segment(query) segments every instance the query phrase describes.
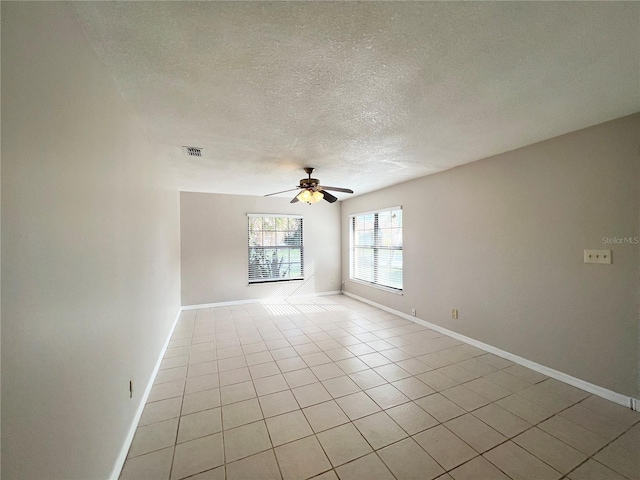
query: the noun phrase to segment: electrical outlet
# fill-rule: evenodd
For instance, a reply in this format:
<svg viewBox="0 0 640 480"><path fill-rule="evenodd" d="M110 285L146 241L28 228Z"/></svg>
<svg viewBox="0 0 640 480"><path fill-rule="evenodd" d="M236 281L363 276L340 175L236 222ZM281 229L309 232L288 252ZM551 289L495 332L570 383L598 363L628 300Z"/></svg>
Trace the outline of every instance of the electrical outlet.
<svg viewBox="0 0 640 480"><path fill-rule="evenodd" d="M411 315L415 317L416 315L416 310L417 309L413 308L411 310Z"/></svg>
<svg viewBox="0 0 640 480"><path fill-rule="evenodd" d="M458 309L452 309L451 314L452 319L458 319Z"/></svg>
<svg viewBox="0 0 640 480"><path fill-rule="evenodd" d="M330 282L332 286L334 283L334 279L330 279Z"/></svg>
<svg viewBox="0 0 640 480"><path fill-rule="evenodd" d="M611 250L584 250L584 263L591 263L610 264L612 263L611 258Z"/></svg>

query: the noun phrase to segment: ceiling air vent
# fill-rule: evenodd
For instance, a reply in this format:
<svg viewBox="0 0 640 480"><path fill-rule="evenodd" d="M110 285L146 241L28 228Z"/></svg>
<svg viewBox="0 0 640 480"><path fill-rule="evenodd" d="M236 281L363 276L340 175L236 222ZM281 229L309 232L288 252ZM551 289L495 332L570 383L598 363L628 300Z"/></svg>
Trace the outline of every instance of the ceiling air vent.
<svg viewBox="0 0 640 480"><path fill-rule="evenodd" d="M203 155L203 149L198 147L187 146L183 146L183 150L186 156L193 157L202 157Z"/></svg>

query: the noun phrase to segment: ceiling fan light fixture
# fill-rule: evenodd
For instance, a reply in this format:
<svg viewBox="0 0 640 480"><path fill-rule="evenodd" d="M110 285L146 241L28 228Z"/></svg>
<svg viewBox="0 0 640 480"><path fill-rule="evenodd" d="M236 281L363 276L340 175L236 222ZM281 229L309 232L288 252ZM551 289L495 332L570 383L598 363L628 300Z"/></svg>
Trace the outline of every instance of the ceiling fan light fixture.
<svg viewBox="0 0 640 480"><path fill-rule="evenodd" d="M310 204L315 203L323 199L324 195L318 191L313 191L309 189L303 189L297 196L298 200Z"/></svg>
<svg viewBox="0 0 640 480"><path fill-rule="evenodd" d="M304 202L310 204L324 200L330 203L335 203L339 199L329 192L334 191L354 194L353 190L347 188L337 187L330 187L325 185L321 186L319 180L310 177L315 168L309 167L303 168L309 177L301 179L298 186L288 190L273 193L265 195L266 196L276 195L296 190L300 190L298 194L289 202L291 203Z"/></svg>

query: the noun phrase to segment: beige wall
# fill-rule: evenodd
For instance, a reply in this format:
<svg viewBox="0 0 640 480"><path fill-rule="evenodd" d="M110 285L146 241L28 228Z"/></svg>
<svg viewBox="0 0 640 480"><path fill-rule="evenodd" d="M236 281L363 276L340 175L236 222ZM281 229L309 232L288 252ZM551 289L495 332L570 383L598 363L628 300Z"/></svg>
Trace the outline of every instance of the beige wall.
<svg viewBox="0 0 640 480"><path fill-rule="evenodd" d="M2 368L2 455L3 479L105 479L110 475L159 354L179 307L179 193L165 181L155 152L64 3L2 2ZM134 399L129 400L128 383L131 377L135 383Z"/></svg>
<svg viewBox="0 0 640 480"><path fill-rule="evenodd" d="M535 144L524 148L342 202L342 244L343 278L349 278L348 214L402 204L404 211L404 296L400 296L348 281L344 290L406 313L416 308L418 317L520 356L622 394L638 396L638 303L639 245L603 245L601 237L635 237L639 235L639 147L640 115L634 115ZM613 265L583 264L583 249L612 249ZM451 320L451 308L459 309L459 320Z"/></svg>
<svg viewBox="0 0 640 480"><path fill-rule="evenodd" d="M291 204L288 198L263 197L182 192L180 196L182 306L243 300L262 299L272 296L283 296L319 293L340 290L340 205L323 202L312 205L300 203ZM294 214L303 214L305 282L278 282L274 284L248 285L247 213Z"/></svg>

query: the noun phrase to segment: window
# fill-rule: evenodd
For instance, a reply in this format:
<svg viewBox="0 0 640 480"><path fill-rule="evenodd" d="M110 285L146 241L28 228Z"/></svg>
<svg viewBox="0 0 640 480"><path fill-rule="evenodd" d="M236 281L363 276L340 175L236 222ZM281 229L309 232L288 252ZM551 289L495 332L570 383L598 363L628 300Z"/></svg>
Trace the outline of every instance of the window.
<svg viewBox="0 0 640 480"><path fill-rule="evenodd" d="M297 280L303 279L303 218L299 216L275 216L250 214L248 220L248 273L249 283L257 283L278 281Z"/></svg>
<svg viewBox="0 0 640 480"><path fill-rule="evenodd" d="M402 207L395 208L374 212L359 214L350 216L350 279L359 281L401 292L403 287Z"/></svg>

